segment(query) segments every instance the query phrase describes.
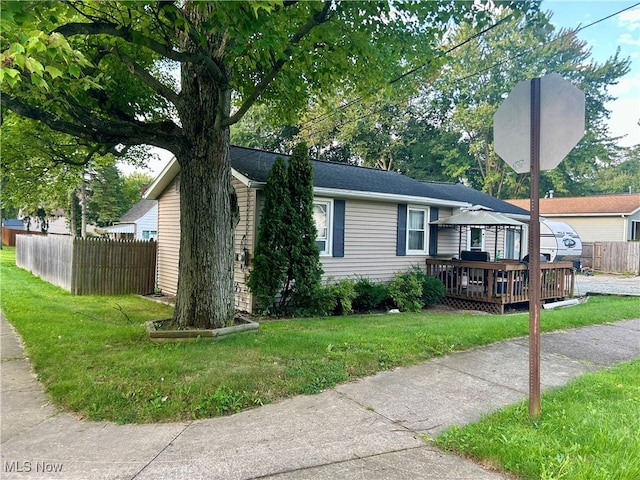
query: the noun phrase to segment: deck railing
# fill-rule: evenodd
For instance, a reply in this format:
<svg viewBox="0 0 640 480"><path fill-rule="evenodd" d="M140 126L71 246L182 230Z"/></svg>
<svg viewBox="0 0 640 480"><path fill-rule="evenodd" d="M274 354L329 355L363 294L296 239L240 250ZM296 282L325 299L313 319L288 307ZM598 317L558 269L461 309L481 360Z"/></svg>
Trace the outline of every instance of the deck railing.
<svg viewBox="0 0 640 480"><path fill-rule="evenodd" d="M485 262L431 259L426 259L427 274L441 279L445 286L445 295L449 298L455 298L500 305L499 310L503 311L504 305L521 303L529 301L529 270L527 265L516 260L503 260L495 262ZM565 299L573 297L575 281L575 273L572 262L559 262L555 263L541 263L541 300Z"/></svg>

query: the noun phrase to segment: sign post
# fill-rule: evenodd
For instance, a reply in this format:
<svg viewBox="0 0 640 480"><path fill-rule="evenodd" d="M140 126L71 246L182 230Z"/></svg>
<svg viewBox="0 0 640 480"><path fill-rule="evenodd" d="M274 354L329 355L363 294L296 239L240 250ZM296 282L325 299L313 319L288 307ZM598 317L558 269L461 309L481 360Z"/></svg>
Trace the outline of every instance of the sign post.
<svg viewBox="0 0 640 480"><path fill-rule="evenodd" d="M538 417L541 411L540 400L540 314L541 292L539 202L539 171L554 169L574 147L584 134L585 94L557 74L553 74L518 83L494 115L494 148L497 154L518 173L530 172L530 223L528 249L529 254L529 413L532 418Z"/></svg>
<svg viewBox="0 0 640 480"><path fill-rule="evenodd" d="M531 98L530 107L531 122L530 127L531 132L530 153L530 207L529 250L529 360L529 415L533 418L539 417L540 413L540 315L541 280L540 257L539 189L540 155L540 110L541 106L540 97L540 78L533 78L531 82L530 94Z"/></svg>

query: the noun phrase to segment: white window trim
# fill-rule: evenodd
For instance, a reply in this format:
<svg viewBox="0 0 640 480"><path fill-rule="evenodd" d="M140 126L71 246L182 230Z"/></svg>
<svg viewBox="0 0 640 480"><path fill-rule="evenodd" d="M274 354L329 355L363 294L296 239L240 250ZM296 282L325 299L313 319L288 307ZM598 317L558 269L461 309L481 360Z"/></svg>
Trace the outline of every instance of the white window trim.
<svg viewBox="0 0 640 480"><path fill-rule="evenodd" d="M143 230L142 233L142 239L149 240L151 239L156 240L157 238L157 230ZM147 233L147 238L145 238L145 233Z"/></svg>
<svg viewBox="0 0 640 480"><path fill-rule="evenodd" d="M428 254L429 248L429 228L430 208L423 206L416 206L408 205L407 208L406 235L406 255L424 255ZM424 212L424 238L423 236L424 244L423 242L424 248L420 250L412 249L409 248L410 231L409 225L410 225L410 211L419 211Z"/></svg>
<svg viewBox="0 0 640 480"><path fill-rule="evenodd" d="M472 250L471 239L471 233L472 229L477 229L481 230L482 233L481 238L481 245L480 250L476 250L479 251L486 251L486 228L484 227L468 227L467 230L467 250L470 251ZM474 247L477 248L479 247Z"/></svg>
<svg viewBox="0 0 640 480"><path fill-rule="evenodd" d="M320 250L320 256L332 256L332 248L333 212L333 199L321 198L314 198L313 201L314 205L317 204L325 204L327 207L327 229L326 246L324 250ZM318 237L315 238L318 240Z"/></svg>

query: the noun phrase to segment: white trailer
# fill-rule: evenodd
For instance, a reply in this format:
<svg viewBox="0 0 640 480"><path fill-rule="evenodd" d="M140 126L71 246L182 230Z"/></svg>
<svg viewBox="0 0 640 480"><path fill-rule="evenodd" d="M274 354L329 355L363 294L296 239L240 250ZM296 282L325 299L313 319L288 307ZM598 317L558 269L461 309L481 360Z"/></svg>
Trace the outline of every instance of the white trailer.
<svg viewBox="0 0 640 480"><path fill-rule="evenodd" d="M547 261L576 261L580 259L582 252L582 243L580 238L574 229L565 223L543 219L540 222L540 253L546 257Z"/></svg>

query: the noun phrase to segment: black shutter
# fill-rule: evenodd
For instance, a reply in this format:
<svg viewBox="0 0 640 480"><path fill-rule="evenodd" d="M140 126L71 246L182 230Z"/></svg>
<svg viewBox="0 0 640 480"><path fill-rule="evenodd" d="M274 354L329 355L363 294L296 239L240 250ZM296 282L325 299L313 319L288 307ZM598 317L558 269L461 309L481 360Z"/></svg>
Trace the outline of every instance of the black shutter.
<svg viewBox="0 0 640 480"><path fill-rule="evenodd" d="M407 204L398 204L398 210L397 233L397 256L406 256L406 246L407 224Z"/></svg>
<svg viewBox="0 0 640 480"><path fill-rule="evenodd" d="M430 225L429 236L429 256L437 256L438 238L438 225ZM430 207L430 217L429 221L432 222L437 221L439 217L439 207Z"/></svg>
<svg viewBox="0 0 640 480"><path fill-rule="evenodd" d="M334 200L333 221L333 242L332 257L344 257L344 240L345 218L345 200Z"/></svg>

